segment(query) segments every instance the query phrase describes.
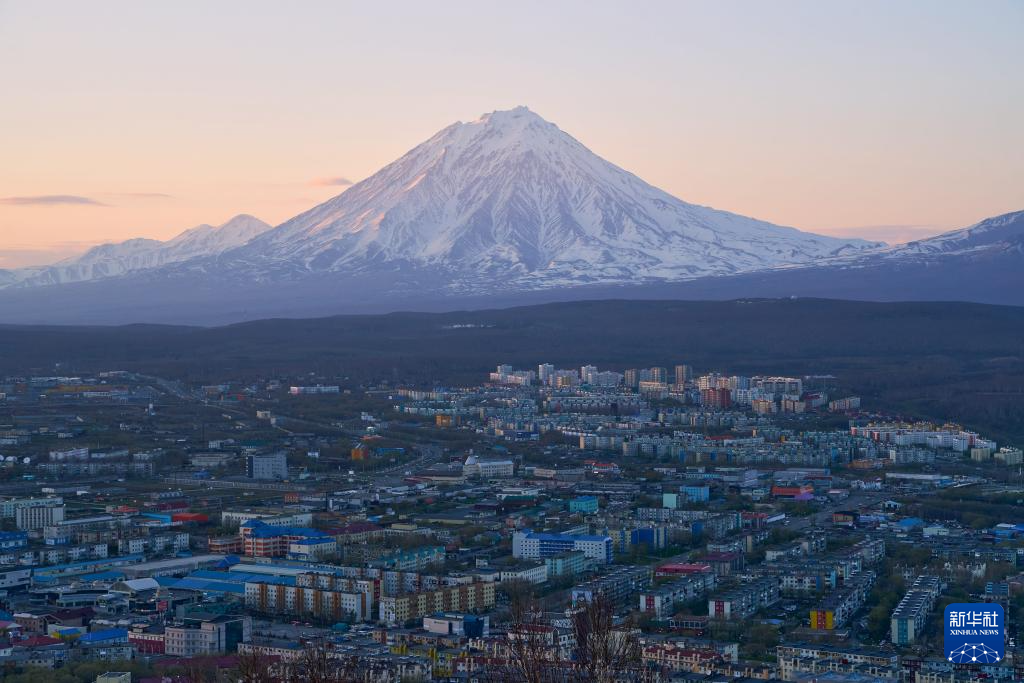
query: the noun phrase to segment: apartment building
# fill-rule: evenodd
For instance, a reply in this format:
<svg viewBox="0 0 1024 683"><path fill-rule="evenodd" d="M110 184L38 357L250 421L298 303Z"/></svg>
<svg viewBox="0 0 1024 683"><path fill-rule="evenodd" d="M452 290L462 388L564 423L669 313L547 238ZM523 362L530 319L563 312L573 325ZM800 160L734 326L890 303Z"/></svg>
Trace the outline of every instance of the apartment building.
<svg viewBox="0 0 1024 683"><path fill-rule="evenodd" d="M65 509L62 502L51 502L46 504L40 504L26 505L15 508L15 516L16 525L19 530L34 530L58 524L65 520ZM58 497L49 501L61 501Z"/></svg>
<svg viewBox="0 0 1024 683"><path fill-rule="evenodd" d="M406 550L398 550L383 555L371 562L372 565L395 571L420 571L445 562L446 552L444 546L423 546L423 547Z"/></svg>
<svg viewBox="0 0 1024 683"><path fill-rule="evenodd" d="M709 571L687 575L648 591L642 592L639 597L639 610L646 614L650 614L659 619L672 616L677 608L683 603L705 595L709 591L714 589L716 582L715 574Z"/></svg>
<svg viewBox="0 0 1024 683"><path fill-rule="evenodd" d="M579 551L573 551L545 558L543 558L548 570L549 578L557 578L563 576L575 576L582 573L590 568L593 563L587 558L585 554Z"/></svg>
<svg viewBox="0 0 1024 683"><path fill-rule="evenodd" d="M118 539L118 551L123 554L134 554L147 552L154 553L159 553L188 550L190 545L190 535L186 532L177 532L173 533L161 534L131 538Z"/></svg>
<svg viewBox="0 0 1024 683"><path fill-rule="evenodd" d="M775 604L779 599L779 579L771 577L757 580L728 592L711 598L708 603L709 615L716 619L744 619L751 616L760 609Z"/></svg>
<svg viewBox="0 0 1024 683"><path fill-rule="evenodd" d="M548 568L546 563L541 563L521 562L511 566L502 566L498 572L498 580L503 582L506 581L526 581L532 583L538 584L546 582L548 578Z"/></svg>
<svg viewBox="0 0 1024 683"><path fill-rule="evenodd" d="M303 574L296 578L296 585L288 585L279 582L251 581L245 583L245 603L247 607L264 614L310 617L317 620L334 622L346 618L361 621L372 619L374 596L378 593L376 581L369 579L350 579L343 577L330 577L329 587L321 587L318 581L299 581Z"/></svg>
<svg viewBox="0 0 1024 683"><path fill-rule="evenodd" d="M474 582L474 583L443 587L436 590L380 597L380 620L386 624L392 626L439 612L468 612L487 609L495 605L495 584L491 582Z"/></svg>
<svg viewBox="0 0 1024 683"><path fill-rule="evenodd" d="M248 521L257 520L269 526L296 527L304 527L312 524L312 513L306 512L293 512L283 508L277 509L231 510L226 510L221 513L221 522L225 525L241 525Z"/></svg>
<svg viewBox="0 0 1024 683"><path fill-rule="evenodd" d="M867 570L845 584L843 588L829 596L814 608L810 610L810 628L814 630L830 630L843 627L864 604L876 577L875 571Z"/></svg>
<svg viewBox="0 0 1024 683"><path fill-rule="evenodd" d="M591 601L594 597L600 596L616 605L634 603L636 595L650 586L652 574L650 567L634 566L624 566L614 568L607 572L590 580L575 586L572 590L571 596L574 603L582 600Z"/></svg>
<svg viewBox="0 0 1024 683"><path fill-rule="evenodd" d="M765 565L759 568L759 572L764 575L772 576L778 579L781 591L786 594L801 594L826 592L834 590L838 584L838 573L835 562L827 561L805 560L801 562L796 561L778 562Z"/></svg>
<svg viewBox="0 0 1024 683"><path fill-rule="evenodd" d="M0 518L7 518L12 519L16 517L16 512L19 508L40 506L44 507L59 506L63 505L64 500L60 497L44 497L42 498L13 498L0 501Z"/></svg>
<svg viewBox="0 0 1024 683"><path fill-rule="evenodd" d="M713 649L707 648L696 648L679 646L673 643L653 643L644 646L642 650L642 659L644 663L666 668L674 672L688 672L708 675L715 672L718 666L723 663L723 657Z"/></svg>
<svg viewBox="0 0 1024 683"><path fill-rule="evenodd" d="M837 670L829 666L830 662L840 663L845 667L874 668L881 671L898 671L900 658L897 653L857 647L837 647L817 644L787 643L776 647L776 656L779 669L779 676L784 680L794 680L798 674L808 672L816 673ZM838 671L850 671L841 667Z"/></svg>
<svg viewBox="0 0 1024 683"><path fill-rule="evenodd" d="M938 576L919 575L895 609L891 618L891 639L894 644L903 646L914 643L926 625L928 616L941 590L941 581Z"/></svg>

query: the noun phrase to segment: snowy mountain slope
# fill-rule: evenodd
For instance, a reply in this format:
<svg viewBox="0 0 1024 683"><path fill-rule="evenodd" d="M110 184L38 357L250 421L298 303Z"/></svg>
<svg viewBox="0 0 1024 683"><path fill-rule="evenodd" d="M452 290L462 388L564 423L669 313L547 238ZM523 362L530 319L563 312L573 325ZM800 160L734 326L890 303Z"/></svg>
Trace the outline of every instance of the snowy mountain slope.
<svg viewBox="0 0 1024 683"><path fill-rule="evenodd" d="M968 228L952 231L933 237L848 257L839 257L804 266L758 271L719 278L709 278L664 284L659 291L649 286L646 294L680 298L727 299L754 296L777 297L820 297L877 301L967 301L1024 306L1024 210L984 219Z"/></svg>
<svg viewBox="0 0 1024 683"><path fill-rule="evenodd" d="M400 266L431 269L449 279L448 289L460 290L489 284L530 288L579 283L686 279L792 265L876 247L875 243L819 236L680 201L590 152L578 141L524 107L484 115L475 122L452 124L372 176L335 197L230 252L218 262L234 261L258 280L273 272L368 272Z"/></svg>
<svg viewBox="0 0 1024 683"><path fill-rule="evenodd" d="M255 237L269 230L272 226L250 215L241 214L218 226L201 225L186 231L164 243L160 250L165 259L173 261L185 260L196 256L215 255L245 244Z"/></svg>
<svg viewBox="0 0 1024 683"><path fill-rule="evenodd" d="M272 227L256 218L242 213L219 226L201 225L190 229L167 241L139 238L113 244L104 244L92 248L82 255L47 266L5 271L6 277L0 277L0 286L35 286L79 282L121 276L129 273L206 256L212 256L242 245Z"/></svg>
<svg viewBox="0 0 1024 683"><path fill-rule="evenodd" d="M824 259L818 265L767 269L718 277L614 283L579 283L572 286L525 289L505 285L502 278L477 290L451 291L451 278L436 279L440 273L399 262L375 272L307 272L300 278L283 262L262 264L263 280L243 276L234 250L217 257L204 257L169 266L136 271L123 276L53 287L10 287L0 290L0 320L10 323L49 324L118 324L144 322L213 325L272 317L289 318L314 317L345 313L373 314L400 311L446 311L519 306L534 303L601 299L728 300L768 297L808 297L873 301L968 301L1024 307L1024 240L1020 236L1024 212L983 221L966 237L986 242L964 245L960 237L944 237L966 247L928 256L909 253L900 259L901 247L867 253L855 260Z"/></svg>
<svg viewBox="0 0 1024 683"><path fill-rule="evenodd" d="M1017 211L984 219L968 227L954 230L931 237L896 245L844 254L801 266L796 270L817 268L832 269L852 268L856 269L885 267L894 268L905 268L915 265L937 267L972 261L1004 261L1024 260L1024 211Z"/></svg>
<svg viewBox="0 0 1024 683"><path fill-rule="evenodd" d="M985 219L969 227L948 232L929 238L910 242L883 250L877 256L884 260L916 260L940 257L950 257L955 256L980 258L1002 252L1013 251L1024 254L1024 210Z"/></svg>

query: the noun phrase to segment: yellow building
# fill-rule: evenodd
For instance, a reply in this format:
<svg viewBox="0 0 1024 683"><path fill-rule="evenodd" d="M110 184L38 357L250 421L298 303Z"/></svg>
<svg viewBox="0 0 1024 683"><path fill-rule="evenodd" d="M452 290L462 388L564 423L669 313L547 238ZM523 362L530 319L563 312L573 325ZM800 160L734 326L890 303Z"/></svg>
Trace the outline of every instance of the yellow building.
<svg viewBox="0 0 1024 683"><path fill-rule="evenodd" d="M833 610L813 609L810 612L810 628L817 630L830 630L834 629L835 619Z"/></svg>

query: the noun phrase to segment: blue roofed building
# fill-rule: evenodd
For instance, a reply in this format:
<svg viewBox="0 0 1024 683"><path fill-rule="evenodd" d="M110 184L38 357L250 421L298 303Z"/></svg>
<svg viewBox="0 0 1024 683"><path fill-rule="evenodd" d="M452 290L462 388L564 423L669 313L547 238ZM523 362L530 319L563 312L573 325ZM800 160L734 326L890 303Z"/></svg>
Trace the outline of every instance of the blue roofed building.
<svg viewBox="0 0 1024 683"><path fill-rule="evenodd" d="M275 526L267 524L259 519L254 519L243 523L240 528L245 554L252 557L284 557L288 554L291 544L306 539L325 539L329 541L335 540L323 531L305 527Z"/></svg>
<svg viewBox="0 0 1024 683"><path fill-rule="evenodd" d="M613 556L613 543L610 536L550 533L542 533L530 531L516 531L513 537L513 556L518 558L541 559L572 551L579 551L584 553L586 557L603 564L611 563Z"/></svg>
<svg viewBox="0 0 1024 683"><path fill-rule="evenodd" d="M0 552L15 550L22 548L27 547L28 543L28 536L26 531L9 531L7 532L0 532Z"/></svg>
<svg viewBox="0 0 1024 683"><path fill-rule="evenodd" d="M94 631L84 634L78 639L78 643L82 645L111 644L128 643L128 633L127 629L117 628Z"/></svg>
<svg viewBox="0 0 1024 683"><path fill-rule="evenodd" d="M908 517L897 521L897 527L904 532L920 528L924 527L924 522L922 519L915 517Z"/></svg>
<svg viewBox="0 0 1024 683"><path fill-rule="evenodd" d="M146 559L142 554L133 554L55 565L36 568L33 573L33 584L60 582L59 581L88 574L92 574L116 567L128 566L141 563Z"/></svg>

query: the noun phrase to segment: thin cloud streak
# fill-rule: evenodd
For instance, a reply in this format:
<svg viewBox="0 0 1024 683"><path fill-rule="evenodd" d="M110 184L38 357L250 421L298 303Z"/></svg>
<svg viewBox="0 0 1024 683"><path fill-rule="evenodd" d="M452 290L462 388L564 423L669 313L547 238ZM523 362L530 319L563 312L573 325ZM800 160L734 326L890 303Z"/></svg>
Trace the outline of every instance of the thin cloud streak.
<svg viewBox="0 0 1024 683"><path fill-rule="evenodd" d="M126 197L124 198L143 199L173 199L174 196L166 193L152 192L133 192L131 193L121 193L116 196Z"/></svg>
<svg viewBox="0 0 1024 683"><path fill-rule="evenodd" d="M914 224L893 224L889 225L872 225L816 229L811 231L834 236L849 238L860 238L875 241L883 241L891 245L904 243L936 236L953 228L943 226Z"/></svg>
<svg viewBox="0 0 1024 683"><path fill-rule="evenodd" d="M51 265L65 259L79 256L96 244L90 243L67 243L43 247L34 248L30 247L16 247L0 249L0 269L11 269Z"/></svg>
<svg viewBox="0 0 1024 683"><path fill-rule="evenodd" d="M102 244L109 244L121 242L125 238L110 237L91 240L72 240L60 241L42 245L16 243L0 245L0 269L12 269L30 267L49 266L69 258L80 256L92 248Z"/></svg>
<svg viewBox="0 0 1024 683"><path fill-rule="evenodd" d="M36 195L34 196L20 196L0 198L0 203L9 205L28 206L50 206L63 205L96 206L104 207L109 205L88 197L73 195Z"/></svg>
<svg viewBox="0 0 1024 683"><path fill-rule="evenodd" d="M309 183L312 186L317 187L340 186L349 186L355 183L352 181L344 177L332 177L328 178L315 179Z"/></svg>

